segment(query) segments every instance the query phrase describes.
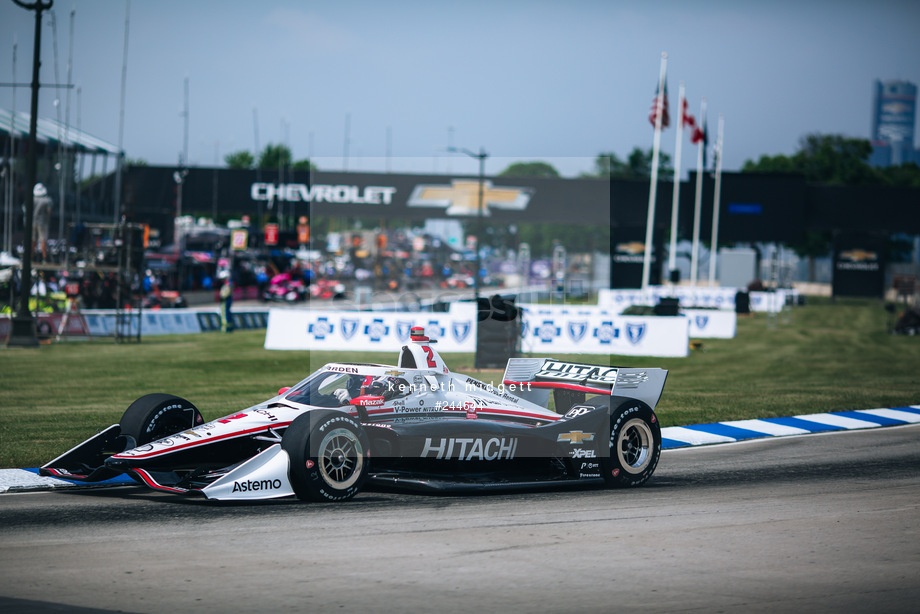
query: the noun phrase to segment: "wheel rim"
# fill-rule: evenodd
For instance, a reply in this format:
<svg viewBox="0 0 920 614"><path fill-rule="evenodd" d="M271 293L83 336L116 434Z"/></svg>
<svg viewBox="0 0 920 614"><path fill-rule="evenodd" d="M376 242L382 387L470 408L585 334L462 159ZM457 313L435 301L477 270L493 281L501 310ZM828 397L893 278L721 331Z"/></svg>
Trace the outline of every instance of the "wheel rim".
<svg viewBox="0 0 920 614"><path fill-rule="evenodd" d="M330 486L340 490L345 489L355 484L361 475L364 463L363 450L361 443L357 435L348 429L340 428L331 431L323 439L319 448L318 459L319 469L325 482Z"/></svg>
<svg viewBox="0 0 920 614"><path fill-rule="evenodd" d="M629 421L625 424L618 435L616 445L616 453L621 467L630 474L638 474L645 470L650 463L652 458L653 438L652 431L646 422L637 418Z"/></svg>

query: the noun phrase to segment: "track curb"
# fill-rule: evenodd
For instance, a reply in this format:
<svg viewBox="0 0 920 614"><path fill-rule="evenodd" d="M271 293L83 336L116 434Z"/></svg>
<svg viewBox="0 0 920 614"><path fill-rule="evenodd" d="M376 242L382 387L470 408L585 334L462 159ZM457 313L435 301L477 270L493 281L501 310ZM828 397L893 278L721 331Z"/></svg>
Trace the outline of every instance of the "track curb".
<svg viewBox="0 0 920 614"><path fill-rule="evenodd" d="M777 437L852 430L858 430L920 423L920 405L901 407L843 411L764 419L729 421L708 424L668 427L662 428L662 446L663 450Z"/></svg>

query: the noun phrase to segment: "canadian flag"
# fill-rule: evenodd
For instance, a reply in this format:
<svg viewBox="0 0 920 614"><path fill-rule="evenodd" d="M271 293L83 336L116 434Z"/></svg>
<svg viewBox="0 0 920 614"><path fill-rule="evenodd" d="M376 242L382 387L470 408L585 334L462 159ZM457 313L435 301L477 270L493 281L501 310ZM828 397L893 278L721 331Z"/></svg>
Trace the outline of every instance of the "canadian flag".
<svg viewBox="0 0 920 614"><path fill-rule="evenodd" d="M682 103L683 127L690 129L691 133L691 143L696 144L704 140L705 136L704 129L697 125L696 119L689 113L688 104L687 100L683 98Z"/></svg>

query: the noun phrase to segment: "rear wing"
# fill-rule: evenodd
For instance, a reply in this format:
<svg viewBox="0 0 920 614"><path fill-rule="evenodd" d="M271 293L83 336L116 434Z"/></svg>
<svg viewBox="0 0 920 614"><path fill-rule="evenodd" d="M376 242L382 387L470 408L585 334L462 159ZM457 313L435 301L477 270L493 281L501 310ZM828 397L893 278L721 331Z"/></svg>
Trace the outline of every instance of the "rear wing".
<svg viewBox="0 0 920 614"><path fill-rule="evenodd" d="M612 395L628 397L642 401L654 409L661 397L668 371L657 368L627 368L566 362L550 358L513 358L508 360L503 378L506 390L526 400L547 407L550 391L554 393L557 410L585 400L589 395Z"/></svg>

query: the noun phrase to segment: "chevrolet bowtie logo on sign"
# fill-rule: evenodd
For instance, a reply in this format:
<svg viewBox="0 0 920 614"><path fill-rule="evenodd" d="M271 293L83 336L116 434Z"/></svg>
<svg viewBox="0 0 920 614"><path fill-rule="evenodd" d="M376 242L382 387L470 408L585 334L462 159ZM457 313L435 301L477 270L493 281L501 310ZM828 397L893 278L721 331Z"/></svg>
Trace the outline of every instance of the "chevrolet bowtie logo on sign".
<svg viewBox="0 0 920 614"><path fill-rule="evenodd" d="M645 246L644 242L635 241L631 242L620 243L616 245L616 252L634 255L644 253Z"/></svg>
<svg viewBox="0 0 920 614"><path fill-rule="evenodd" d="M841 259L853 262L874 261L878 259L876 252L860 249L855 249L839 253Z"/></svg>
<svg viewBox="0 0 920 614"><path fill-rule="evenodd" d="M416 186L407 202L408 207L438 207L445 208L448 216L468 216L477 214L479 199L479 182L475 180L466 180L456 179L449 185L420 185ZM484 203L482 215L489 216L491 208L519 211L525 210L534 192L533 188L493 186L491 181L484 181L482 199Z"/></svg>
<svg viewBox="0 0 920 614"><path fill-rule="evenodd" d="M586 441L589 442L594 440L594 433L585 433L581 431L570 431L572 432L558 434L557 442L562 442L567 441L572 444L576 445Z"/></svg>
<svg viewBox="0 0 920 614"><path fill-rule="evenodd" d="M907 113L910 111L911 107L905 103L896 101L894 102L888 102L882 104L882 112L885 113L895 114L898 115Z"/></svg>

